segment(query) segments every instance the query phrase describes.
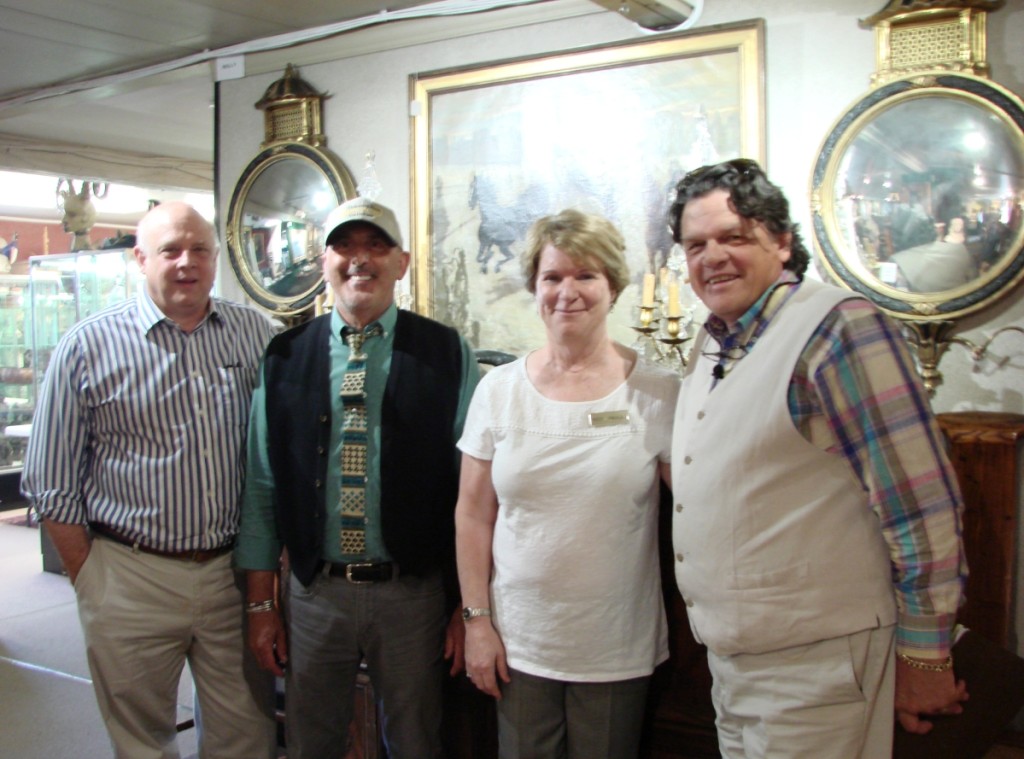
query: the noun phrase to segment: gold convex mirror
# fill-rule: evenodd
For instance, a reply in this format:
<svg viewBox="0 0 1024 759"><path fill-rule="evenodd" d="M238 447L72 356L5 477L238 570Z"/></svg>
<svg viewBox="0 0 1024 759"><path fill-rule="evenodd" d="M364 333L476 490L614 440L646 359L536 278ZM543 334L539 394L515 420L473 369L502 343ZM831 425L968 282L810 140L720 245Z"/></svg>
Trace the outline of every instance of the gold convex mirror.
<svg viewBox="0 0 1024 759"><path fill-rule="evenodd" d="M940 74L901 78L870 91L841 116L823 143L812 178L812 208L815 239L829 273L897 317L914 320L949 320L981 309L1012 289L1024 275L1024 264L1021 204L1024 199L1024 107L1014 94L987 80L970 75Z"/></svg>
<svg viewBox="0 0 1024 759"><path fill-rule="evenodd" d="M228 211L227 242L231 263L242 287L257 304L279 315L294 315L308 307L323 287L322 258L324 247L322 227L328 213L340 203L355 196L354 183L342 163L325 149L297 142L285 142L273 145L256 156L244 170L233 192Z"/></svg>
<svg viewBox="0 0 1024 759"><path fill-rule="evenodd" d="M296 68L289 63L283 76L271 84L254 107L264 112L264 139L261 152L246 166L237 182L229 204L226 237L231 264L243 289L254 302L279 316L294 316L306 310L323 289L322 260L324 245L322 226L332 208L356 196L355 184L339 158L326 149L321 120L323 94L299 76Z"/></svg>

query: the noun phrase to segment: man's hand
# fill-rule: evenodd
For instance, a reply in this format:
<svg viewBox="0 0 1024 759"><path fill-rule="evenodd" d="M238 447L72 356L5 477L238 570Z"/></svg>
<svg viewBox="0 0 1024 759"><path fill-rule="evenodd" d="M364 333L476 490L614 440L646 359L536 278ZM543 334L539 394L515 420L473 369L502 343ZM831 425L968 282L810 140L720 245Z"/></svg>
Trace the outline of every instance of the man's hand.
<svg viewBox="0 0 1024 759"><path fill-rule="evenodd" d="M963 710L961 703L969 698L964 680L957 681L953 671L935 672L914 668L897 657L895 707L897 718L904 729L911 733L926 734L932 729L933 723L921 718L927 716L944 716L961 714Z"/></svg>
<svg viewBox="0 0 1024 759"><path fill-rule="evenodd" d="M57 550L72 585L76 582L79 573L87 558L91 548L91 542L85 525L79 524L65 524L47 518L43 520L43 526Z"/></svg>
<svg viewBox="0 0 1024 759"><path fill-rule="evenodd" d="M456 607L447 626L445 636L444 658L451 661L450 675L455 676L465 670L465 626L461 614L461 609Z"/></svg>
<svg viewBox="0 0 1024 759"><path fill-rule="evenodd" d="M278 677L284 676L283 668L288 659L286 633L279 611L275 609L263 612L251 613L247 615L248 629L248 644L260 667L271 672Z"/></svg>

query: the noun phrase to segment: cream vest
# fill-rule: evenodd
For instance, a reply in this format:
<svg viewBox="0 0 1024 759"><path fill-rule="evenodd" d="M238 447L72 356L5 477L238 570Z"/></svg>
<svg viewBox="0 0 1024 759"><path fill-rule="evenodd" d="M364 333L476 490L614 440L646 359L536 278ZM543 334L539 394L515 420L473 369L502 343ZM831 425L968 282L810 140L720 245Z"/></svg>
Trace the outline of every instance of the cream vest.
<svg viewBox="0 0 1024 759"><path fill-rule="evenodd" d="M735 364L728 376L709 393L715 360L701 354L717 345L702 331L695 343L689 372L684 378L677 407L672 449L674 501L673 532L676 577L695 637L718 655L767 652L895 623L896 613L889 557L877 517L867 505L866 493L844 458L823 451L806 441L792 423L787 401L790 378L804 346L824 318L840 302L857 295L807 279L769 325L750 354Z"/></svg>

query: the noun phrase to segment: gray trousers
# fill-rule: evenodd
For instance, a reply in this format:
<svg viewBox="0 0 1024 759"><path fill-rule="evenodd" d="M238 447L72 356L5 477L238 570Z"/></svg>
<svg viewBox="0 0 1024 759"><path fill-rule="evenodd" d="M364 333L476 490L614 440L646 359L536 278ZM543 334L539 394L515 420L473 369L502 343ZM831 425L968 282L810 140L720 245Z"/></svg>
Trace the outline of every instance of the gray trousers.
<svg viewBox="0 0 1024 759"><path fill-rule="evenodd" d="M286 738L290 759L341 759L346 754L352 717L355 680L361 662L365 659L382 719L382 731L390 759L431 759L441 755L440 730L444 661L445 598L440 574L425 578L402 576L386 582L353 584L342 578L318 576L308 589L291 576L286 601L288 652L285 692Z"/></svg>
<svg viewBox="0 0 1024 759"><path fill-rule="evenodd" d="M512 670L509 683L502 685L502 698L498 704L499 759L637 759L650 677L608 682L568 682L543 678Z"/></svg>

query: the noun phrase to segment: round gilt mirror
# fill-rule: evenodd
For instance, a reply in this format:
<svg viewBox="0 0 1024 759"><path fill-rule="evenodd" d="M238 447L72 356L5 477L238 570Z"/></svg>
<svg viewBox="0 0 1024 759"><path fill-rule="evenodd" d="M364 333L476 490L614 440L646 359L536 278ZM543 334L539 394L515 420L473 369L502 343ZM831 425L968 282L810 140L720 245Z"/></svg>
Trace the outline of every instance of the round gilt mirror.
<svg viewBox="0 0 1024 759"><path fill-rule="evenodd" d="M341 162L325 149L296 142L284 142L269 147L254 158L244 170L234 189L228 209L227 244L231 263L242 287L257 304L279 315L294 315L308 307L323 287L322 265L323 243L322 225L327 215L335 206L356 195L353 181Z"/></svg>
<svg viewBox="0 0 1024 759"><path fill-rule="evenodd" d="M939 74L898 79L871 91L840 117L825 140L815 164L811 190L814 238L825 266L836 279L899 318L916 321L949 320L979 310L1009 292L1024 276L1022 205L1024 201L1024 106L1012 92L977 76Z"/></svg>

